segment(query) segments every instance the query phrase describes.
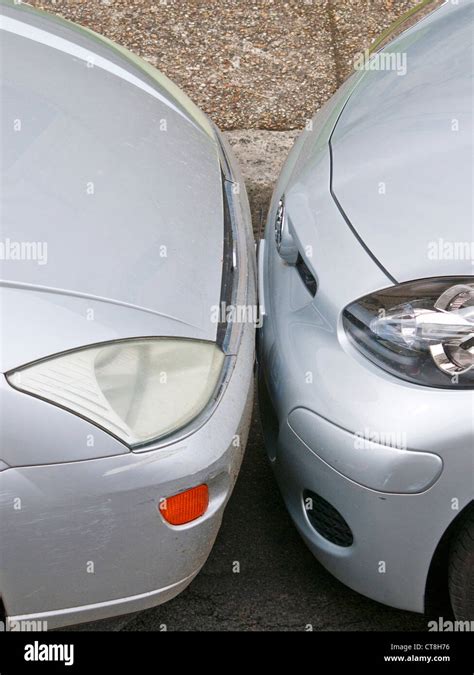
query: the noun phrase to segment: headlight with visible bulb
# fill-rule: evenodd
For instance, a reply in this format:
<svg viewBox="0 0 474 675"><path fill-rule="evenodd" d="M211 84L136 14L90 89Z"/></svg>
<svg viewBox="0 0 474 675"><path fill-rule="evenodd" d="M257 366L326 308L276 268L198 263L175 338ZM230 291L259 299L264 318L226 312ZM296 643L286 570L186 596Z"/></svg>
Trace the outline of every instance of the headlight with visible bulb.
<svg viewBox="0 0 474 675"><path fill-rule="evenodd" d="M105 343L79 349L47 358L8 373L6 377L10 384L17 389L33 395L71 411L101 427L132 448L158 440L186 426L204 410L217 390L224 362L224 353L215 343L191 339L171 338L141 338Z"/></svg>
<svg viewBox="0 0 474 675"><path fill-rule="evenodd" d="M474 277L448 277L422 280L400 284L366 296L349 305L343 312L343 323L345 330L355 345L366 357L391 374L414 383L429 386L447 388L474 388Z"/></svg>

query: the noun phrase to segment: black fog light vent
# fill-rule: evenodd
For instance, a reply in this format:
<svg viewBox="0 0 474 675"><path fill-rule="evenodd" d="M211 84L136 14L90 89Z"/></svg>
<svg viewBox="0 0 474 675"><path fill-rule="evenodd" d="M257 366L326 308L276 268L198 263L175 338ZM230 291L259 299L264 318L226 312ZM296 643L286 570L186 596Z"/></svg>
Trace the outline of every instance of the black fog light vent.
<svg viewBox="0 0 474 675"><path fill-rule="evenodd" d="M311 491L305 490L303 494L304 504L309 520L313 528L322 536L333 544L343 547L348 547L352 545L353 541L353 535L351 530L346 521L338 511L322 497Z"/></svg>
<svg viewBox="0 0 474 675"><path fill-rule="evenodd" d="M300 254L298 256L296 263L296 268L298 272L300 277L304 284L306 288L313 297L316 295L317 288L317 284L316 280Z"/></svg>

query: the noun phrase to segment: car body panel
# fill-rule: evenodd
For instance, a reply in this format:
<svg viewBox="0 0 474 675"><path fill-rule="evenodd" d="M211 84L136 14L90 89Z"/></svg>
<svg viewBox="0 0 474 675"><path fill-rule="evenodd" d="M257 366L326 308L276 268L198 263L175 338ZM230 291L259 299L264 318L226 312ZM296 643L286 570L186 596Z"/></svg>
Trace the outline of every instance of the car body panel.
<svg viewBox="0 0 474 675"><path fill-rule="evenodd" d="M367 70L345 105L331 139L333 158L332 189L352 226L375 257L398 282L419 278L457 274L472 274L471 244L473 237L474 202L465 195L472 194L473 176L474 137L472 103L474 96L472 74L468 65L474 58L472 31L474 3L447 4L393 42L383 53L402 56L406 59L404 67L399 60L399 71ZM464 257L450 253L453 244L464 245Z"/></svg>
<svg viewBox="0 0 474 675"><path fill-rule="evenodd" d="M219 302L223 242L221 170L216 139L199 126L162 85L150 82L148 75L104 43L97 54L91 36L84 37L71 25L48 18L46 31L43 15L26 13L27 23L8 16L2 16L2 84L5 93L2 99L2 236L5 242L40 242L47 245L46 265L41 260L21 261L10 259L2 260L3 280L110 299L170 316L189 326L189 335L214 340L217 326L209 321L209 307Z"/></svg>
<svg viewBox="0 0 474 675"><path fill-rule="evenodd" d="M451 461L447 461L441 478L428 490L417 494L386 493L366 488L335 470L307 448L287 426L282 426L278 444L279 457L273 466L290 515L307 545L320 562L341 581L353 589L375 600L401 609L419 612L425 611L425 593L429 568L441 536L472 497L472 486L467 479L459 483L458 460L464 460L462 453L455 453ZM334 505L350 526L354 539L353 545L349 547L335 545L319 534L309 522L301 492L302 487L311 490ZM335 426L330 447L333 453L337 453L339 437L338 430Z"/></svg>
<svg viewBox="0 0 474 675"><path fill-rule="evenodd" d="M308 449L340 473L358 484L380 492L414 494L428 489L440 476L444 464L439 456L428 452L419 452L395 446L397 442L402 447L404 436L393 434L388 435L379 442L366 437L362 430L355 435L339 428L323 418L304 408L295 408L288 416L288 425L291 430ZM334 455L332 447L337 434L338 454Z"/></svg>
<svg viewBox="0 0 474 675"><path fill-rule="evenodd" d="M0 352L0 371L7 372L27 363L83 346L127 337L170 336L201 339L202 331L174 318L149 309L86 294L47 290L34 286L0 282L0 307L3 315L11 317L10 321L2 322L1 330L2 348ZM35 340L24 340L26 335L35 335Z"/></svg>

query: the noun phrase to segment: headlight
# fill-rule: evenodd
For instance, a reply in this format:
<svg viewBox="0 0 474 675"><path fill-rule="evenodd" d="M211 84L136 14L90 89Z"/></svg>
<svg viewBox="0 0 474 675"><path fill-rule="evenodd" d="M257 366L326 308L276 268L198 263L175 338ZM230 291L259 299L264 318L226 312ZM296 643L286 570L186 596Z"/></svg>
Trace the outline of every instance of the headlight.
<svg viewBox="0 0 474 675"><path fill-rule="evenodd" d="M187 339L163 338L146 338L119 341L81 349L43 360L7 374L8 382L16 388L61 406L91 421L117 437L131 447L141 445L165 436L183 427L200 414L215 393L220 378L225 354L213 343Z"/></svg>
<svg viewBox="0 0 474 675"><path fill-rule="evenodd" d="M356 345L367 357L392 374L415 383L437 387L460 388L472 388L474 384L474 277L452 277L441 279L431 279L401 284L367 296L351 304L344 310L343 317L344 328Z"/></svg>

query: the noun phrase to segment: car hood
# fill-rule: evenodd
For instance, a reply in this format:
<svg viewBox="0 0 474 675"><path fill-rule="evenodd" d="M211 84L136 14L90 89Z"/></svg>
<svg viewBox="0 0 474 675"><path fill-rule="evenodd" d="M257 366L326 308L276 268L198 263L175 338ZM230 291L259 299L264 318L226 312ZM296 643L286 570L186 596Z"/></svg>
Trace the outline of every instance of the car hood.
<svg viewBox="0 0 474 675"><path fill-rule="evenodd" d="M391 53L396 70L366 71L351 95L335 128L331 141L333 167L332 188L335 197L355 232L383 268L398 281L434 276L473 274L471 243L473 239L472 166L473 111L472 68L472 31L474 6L470 3L459 5L447 4L403 34L382 53Z"/></svg>
<svg viewBox="0 0 474 675"><path fill-rule="evenodd" d="M122 49L84 29L23 6L1 5L2 98L2 201L0 251L1 302L16 297L21 307L32 302L24 297L50 299L77 314L78 297L83 310L98 302L99 319L110 315L110 306L130 309L137 325L119 320L121 336L115 326L108 332L124 338L134 334L175 334L214 340L217 326L210 321L210 307L220 301L223 241L223 205L221 171L216 137L206 117L166 78ZM3 354L6 340L25 342L25 335L50 334L52 343L56 346L55 330L64 328L51 325L51 313L31 312L29 331L25 317L2 329ZM15 348L16 358L28 360L39 352L31 339L30 344ZM61 348L77 347L74 335L59 340ZM91 327L95 318L89 324L92 343L100 331ZM3 314L2 324L10 321L10 315Z"/></svg>

